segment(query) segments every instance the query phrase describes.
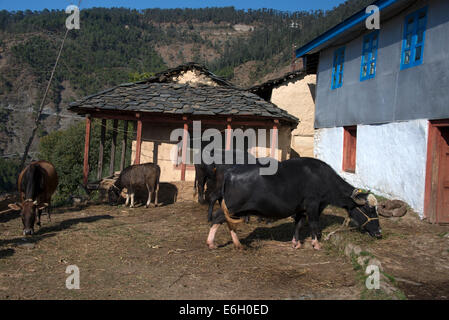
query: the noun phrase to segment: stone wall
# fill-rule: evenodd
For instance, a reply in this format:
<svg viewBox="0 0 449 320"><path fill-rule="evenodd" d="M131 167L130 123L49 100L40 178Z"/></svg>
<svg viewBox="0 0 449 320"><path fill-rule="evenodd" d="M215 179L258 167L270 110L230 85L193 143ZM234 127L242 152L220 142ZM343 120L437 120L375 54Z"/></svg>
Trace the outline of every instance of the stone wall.
<svg viewBox="0 0 449 320"><path fill-rule="evenodd" d="M316 79L316 75L307 75L302 79L292 80L274 88L272 92L271 102L278 106L278 107L299 118L300 122L297 128L291 132L291 139L292 157L294 157L295 153L304 156L313 157L314 131L314 124L315 106L314 99Z"/></svg>

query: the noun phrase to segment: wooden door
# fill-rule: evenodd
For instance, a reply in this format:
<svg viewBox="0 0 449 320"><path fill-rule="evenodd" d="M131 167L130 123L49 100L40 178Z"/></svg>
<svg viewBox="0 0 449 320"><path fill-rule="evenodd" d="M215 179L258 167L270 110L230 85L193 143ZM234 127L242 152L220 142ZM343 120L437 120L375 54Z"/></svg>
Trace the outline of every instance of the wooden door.
<svg viewBox="0 0 449 320"><path fill-rule="evenodd" d="M357 126L351 126L349 127L344 127L343 156L343 162L342 167L343 171L349 172L351 173L355 173L356 165L356 156L357 134Z"/></svg>
<svg viewBox="0 0 449 320"><path fill-rule="evenodd" d="M449 223L449 127L440 127L439 130L441 135L439 137L438 146L439 164L438 168L437 207L436 205L437 210L436 214L437 218L437 222L442 223Z"/></svg>

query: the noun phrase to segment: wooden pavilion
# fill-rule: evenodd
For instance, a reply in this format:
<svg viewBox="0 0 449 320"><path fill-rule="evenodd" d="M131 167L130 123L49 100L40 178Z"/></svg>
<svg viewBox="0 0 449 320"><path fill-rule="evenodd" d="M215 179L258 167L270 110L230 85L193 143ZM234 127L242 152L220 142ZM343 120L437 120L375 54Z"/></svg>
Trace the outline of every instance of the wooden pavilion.
<svg viewBox="0 0 449 320"><path fill-rule="evenodd" d="M101 179L103 160L104 131L106 119L113 119L114 130L111 153L110 173L113 172L116 141L117 120L125 120L124 135L120 168L124 169L127 130L129 120L135 123L136 137L132 147L132 163L137 164L144 162L153 162L161 165L161 181L186 180L193 180L194 175L193 168L185 162L190 142L187 137L192 128L192 121L201 120L202 129L215 128L225 133L223 139L226 149L230 149L232 144L232 129L260 128L273 129L273 134L269 143L271 156L280 159L289 158L291 133L300 122L297 118L255 94L236 87L211 73L203 66L193 63L189 63L159 73L147 80L133 83L126 83L83 98L70 104L69 110L86 117L86 124L83 179L84 185L88 184L90 134L92 117L102 119L102 132L98 167L98 179ZM182 128L184 133L181 145L182 160L179 165L171 163L168 159L169 150L177 143L169 140L170 132L176 128Z"/></svg>

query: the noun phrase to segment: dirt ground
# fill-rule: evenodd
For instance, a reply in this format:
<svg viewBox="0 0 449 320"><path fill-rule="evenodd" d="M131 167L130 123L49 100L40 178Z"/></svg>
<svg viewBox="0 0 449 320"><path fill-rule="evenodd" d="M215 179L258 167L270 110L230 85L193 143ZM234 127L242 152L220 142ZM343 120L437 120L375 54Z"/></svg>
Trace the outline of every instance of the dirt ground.
<svg viewBox="0 0 449 320"><path fill-rule="evenodd" d="M385 272L391 278L394 285L402 291L407 299L449 299L449 226L431 224L418 218L412 211L403 217L397 218L381 218L380 222L383 232L383 239L378 241L364 237L359 232L351 232L345 235L347 241L360 245L362 249L369 252L381 261ZM333 214L343 215L342 210L333 210Z"/></svg>
<svg viewBox="0 0 449 320"><path fill-rule="evenodd" d="M246 249L241 251L234 249L226 226L222 226L217 233L218 250L209 250L205 243L209 228L206 218L207 207L191 202L179 202L156 208L128 208L105 205L90 205L83 208L63 208L55 209L50 223L44 215L41 229L33 236L25 239L21 236L22 224L17 213L0 214L0 299L361 299L366 290L353 263L329 242L323 242L323 250L313 250L309 241L299 250L292 249L290 242L293 230L292 219L285 219L269 224L251 217L251 223L240 226L238 234ZM449 228L429 225L414 218L403 218L399 220L381 219L385 237L381 240L372 240L368 235L350 231L345 234L386 261L384 267L408 298L420 298L446 299L449 295L448 268ZM337 227L343 220L341 211L327 209L321 220L324 233ZM77 265L80 271L80 290L68 290L65 285L68 276L65 272L68 265ZM303 232L307 236L307 226Z"/></svg>

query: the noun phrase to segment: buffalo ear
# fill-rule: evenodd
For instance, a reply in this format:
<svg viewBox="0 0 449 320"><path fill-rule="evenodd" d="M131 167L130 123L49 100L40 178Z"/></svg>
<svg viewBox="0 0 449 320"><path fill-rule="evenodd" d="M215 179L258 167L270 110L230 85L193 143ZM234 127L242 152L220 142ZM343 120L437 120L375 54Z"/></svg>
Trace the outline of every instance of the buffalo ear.
<svg viewBox="0 0 449 320"><path fill-rule="evenodd" d="M20 204L14 203L10 203L12 204L8 204L8 206L11 210L12 209L16 211L18 211L22 210L22 208Z"/></svg>
<svg viewBox="0 0 449 320"><path fill-rule="evenodd" d="M366 197L366 193L363 193L361 189L355 189L352 194L351 197L352 200L358 205L365 205L366 201L366 198L363 197L364 194Z"/></svg>

